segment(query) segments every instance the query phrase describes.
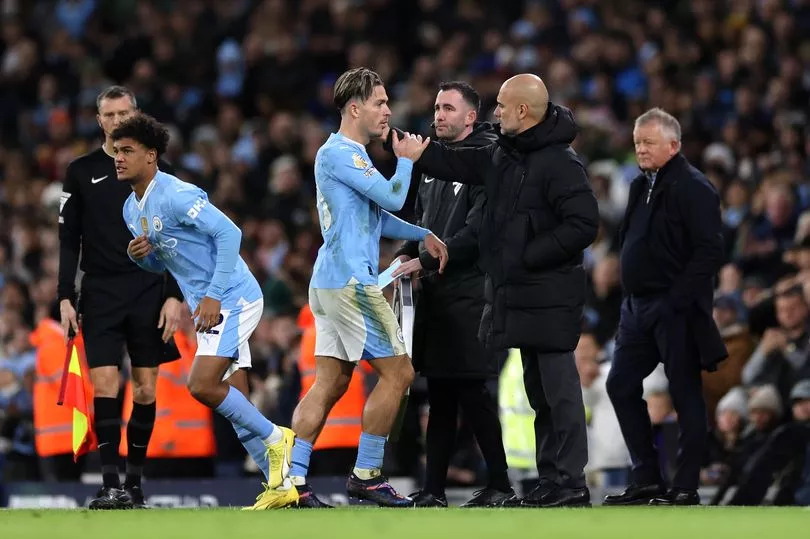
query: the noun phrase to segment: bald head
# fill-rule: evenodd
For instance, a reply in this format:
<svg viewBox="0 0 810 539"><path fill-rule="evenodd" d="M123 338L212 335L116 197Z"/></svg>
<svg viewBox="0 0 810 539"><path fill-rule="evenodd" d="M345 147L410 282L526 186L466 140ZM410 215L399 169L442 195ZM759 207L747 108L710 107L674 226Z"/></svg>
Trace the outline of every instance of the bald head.
<svg viewBox="0 0 810 539"><path fill-rule="evenodd" d="M549 98L548 91L542 79L534 74L525 73L511 77L502 84L497 100L496 116L500 119L502 133L509 135L516 135L540 123L545 116L548 106Z"/></svg>

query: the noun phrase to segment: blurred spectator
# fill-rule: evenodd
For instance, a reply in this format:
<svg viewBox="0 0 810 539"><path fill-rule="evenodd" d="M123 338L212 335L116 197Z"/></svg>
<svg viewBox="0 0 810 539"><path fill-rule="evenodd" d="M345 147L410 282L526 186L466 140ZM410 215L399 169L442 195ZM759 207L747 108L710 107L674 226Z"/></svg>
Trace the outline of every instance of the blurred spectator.
<svg viewBox="0 0 810 539"><path fill-rule="evenodd" d="M586 470L590 476L595 471L602 476L596 479L605 488L625 487L629 483L630 456L624 441L616 415L607 393L606 382L611 363L603 361L603 353L594 334L590 333L582 333L575 353L575 358L581 382L583 394L583 401L586 407L588 422L588 444L589 460Z"/></svg>
<svg viewBox="0 0 810 539"><path fill-rule="evenodd" d="M801 289L793 287L775 298L776 317L780 327L766 330L759 345L742 372L742 380L747 385L773 384L777 387L781 400L787 401L790 391L798 380L810 378L810 337L808 333L808 308Z"/></svg>
<svg viewBox="0 0 810 539"><path fill-rule="evenodd" d="M643 381L643 397L646 402L653 433L654 443L658 450L660 468L664 475L663 480L671 480L674 476L676 468L676 457L678 445L678 432L677 417L669 390L669 384L662 363Z"/></svg>
<svg viewBox="0 0 810 539"><path fill-rule="evenodd" d="M740 313L744 311L744 307L737 295L719 295L714 299L713 317L719 329L729 355L727 359L718 365L717 371L711 373L705 372L701 373L703 384L703 393L706 400L707 410L710 419L716 418L716 409L718 402L734 388L742 383L742 372L754 349L754 342L747 325L740 320Z"/></svg>
<svg viewBox="0 0 810 539"><path fill-rule="evenodd" d="M772 501L773 505L810 505L810 461L808 457L810 453L810 380L803 380L793 387L790 394L790 400L792 411L792 420L774 431L763 445L751 457L745 464L740 477L738 490L729 501L729 505L758 505L762 503L768 488L775 483L777 488Z"/></svg>
<svg viewBox="0 0 810 539"><path fill-rule="evenodd" d="M600 346L615 336L619 322L619 317L623 295L619 277L619 259L617 255L610 253L596 263L591 276L591 284L587 301L586 316L589 328L593 331Z"/></svg>
<svg viewBox="0 0 810 539"><path fill-rule="evenodd" d="M738 462L741 436L746 423L748 412L747 394L743 388L738 386L729 391L717 404L715 414L715 426L709 439L709 453L706 467L701 471L701 483L716 485L723 483L728 477L732 469L739 468Z"/></svg>

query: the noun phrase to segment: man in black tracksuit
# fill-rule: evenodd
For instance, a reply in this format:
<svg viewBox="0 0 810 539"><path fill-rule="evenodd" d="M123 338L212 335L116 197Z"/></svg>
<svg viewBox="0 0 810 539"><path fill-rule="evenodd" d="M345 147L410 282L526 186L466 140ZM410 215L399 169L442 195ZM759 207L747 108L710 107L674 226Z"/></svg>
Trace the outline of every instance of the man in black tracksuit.
<svg viewBox="0 0 810 539"><path fill-rule="evenodd" d="M570 146L578 131L570 110L550 103L544 83L536 75L522 74L507 80L501 88L495 113L500 121L498 138L493 144L478 148L450 148L441 143L430 142L415 166L435 179L483 185L487 195L479 242L482 268L486 273L484 291L485 304L478 337L490 349L520 348L524 367L524 382L529 402L536 413L535 430L538 451L537 460L540 483L518 503L529 507L589 506L591 497L585 482L584 469L587 459L586 425L579 378L573 353L580 335L587 280L582 266L584 249L597 237L598 209L584 166Z"/></svg>
<svg viewBox="0 0 810 539"><path fill-rule="evenodd" d="M622 306L614 356L607 382L607 389L633 462L631 484L622 494L605 497L606 505L652 504L657 505L694 505L699 503L697 491L701 466L708 441L708 422L706 405L702 393L701 369L712 371L728 354L712 315L714 277L724 262L720 202L717 192L704 175L692 166L680 152L681 129L676 119L661 109L650 109L636 120L633 136L638 163L642 172L631 185L626 213L620 234L621 255L621 280L626 296ZM670 491L665 489L647 407L642 398L642 381L663 362L680 431L676 470Z"/></svg>
<svg viewBox="0 0 810 539"><path fill-rule="evenodd" d="M144 505L141 478L148 445L155 422L156 402L155 391L159 364L180 358L172 336L179 325L183 296L173 277L145 272L127 256L127 247L132 237L124 221L122 213L124 202L132 191L128 184L117 180L110 134L119 123L137 112L134 94L124 87L112 86L100 94L97 101L99 123L105 133L105 142L98 148L72 161L68 167L61 196L59 221L60 255L58 292L62 325L66 333L78 329L78 312L80 312L87 361L94 390L94 426L102 465L103 487L90 503L90 509L119 509ZM132 364L133 406L127 427L127 464L125 483L120 485L118 462L121 431L120 374L125 344ZM78 306L75 288L75 282L80 253L83 275ZM172 173L171 167L161 160L160 169Z"/></svg>
<svg viewBox="0 0 810 539"><path fill-rule="evenodd" d="M489 471L489 485L463 506L470 507L498 506L514 495L508 477L497 403L486 384L487 379L497 378L500 370L497 359L502 355L485 349L476 338L483 307L483 273L478 264L478 237L485 199L484 187L438 181L423 175L418 190L415 215L418 225L435 231L448 246L449 262L442 275L437 275L438 263L418 242L407 242L398 252L407 272L420 279L421 288L415 312L413 347L414 368L427 378L429 415L426 438L426 480L423 490L411 496L417 506L447 506L445 490L448 467L455 447L459 406L476 437ZM496 134L491 125L476 122L480 101L478 94L469 84L462 82L442 83L435 102L434 117L437 137L451 147L483 147L495 142Z"/></svg>

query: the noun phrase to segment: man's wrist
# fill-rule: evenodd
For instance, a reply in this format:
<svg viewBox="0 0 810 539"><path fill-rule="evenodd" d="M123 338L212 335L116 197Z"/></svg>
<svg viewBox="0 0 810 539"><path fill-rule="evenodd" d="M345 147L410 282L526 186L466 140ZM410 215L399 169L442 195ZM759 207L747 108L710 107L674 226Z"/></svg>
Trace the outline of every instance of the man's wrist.
<svg viewBox="0 0 810 539"><path fill-rule="evenodd" d="M206 298L221 302L222 296L222 294L220 294L214 291L210 290L208 290L205 295L202 299L206 299Z"/></svg>

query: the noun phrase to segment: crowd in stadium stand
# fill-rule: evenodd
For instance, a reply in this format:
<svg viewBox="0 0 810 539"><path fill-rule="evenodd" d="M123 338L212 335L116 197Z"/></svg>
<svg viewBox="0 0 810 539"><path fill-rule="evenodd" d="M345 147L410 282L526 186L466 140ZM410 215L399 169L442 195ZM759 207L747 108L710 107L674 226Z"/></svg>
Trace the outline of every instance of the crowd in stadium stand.
<svg viewBox="0 0 810 539"><path fill-rule="evenodd" d="M499 86L513 73L533 72L545 79L552 102L572 108L581 131L573 146L585 160L602 217L598 239L586 252L589 291L577 361L589 411L592 480L601 481L599 472L626 469L629 462L604 386L622 301L616 241L631 179L638 173L632 146L633 118L655 105L677 116L683 128L683 153L705 173L721 194L727 262L718 276L714 315L731 355L714 374L704 373L704 391L711 413L712 447L702 479L706 485L729 486L784 426L809 420L810 344L810 0L669 1L619 0L412 0L119 0L6 0L1 4L0 80L0 471L6 478L37 479L32 393L36 356L31 332L55 311L58 258L57 220L62 180L69 161L101 144L94 99L109 84L122 83L136 93L139 109L172 126L168 160L181 178L199 185L243 230L242 255L264 289L266 313L253 338L252 399L272 421L288 426L300 391L298 323L320 239L314 196L313 164L316 151L340 120L332 104L332 83L347 67L368 66L380 72L391 98L393 126L429 135L438 83L456 79L469 81L482 96L482 120L489 120ZM419 476L423 395L418 380L412 394L410 422L390 456L390 474ZM645 397L662 443L672 445L674 418L665 378L656 373L645 382ZM229 425L216 416L213 421L219 455L216 468L204 473L223 475L252 473ZM465 436L451 468L452 484L477 485L486 475L470 435ZM377 143L369 149L378 169L389 176L395 164ZM810 454L789 456L804 463L804 504L810 504ZM387 243L380 264L389 264L396 246Z"/></svg>

